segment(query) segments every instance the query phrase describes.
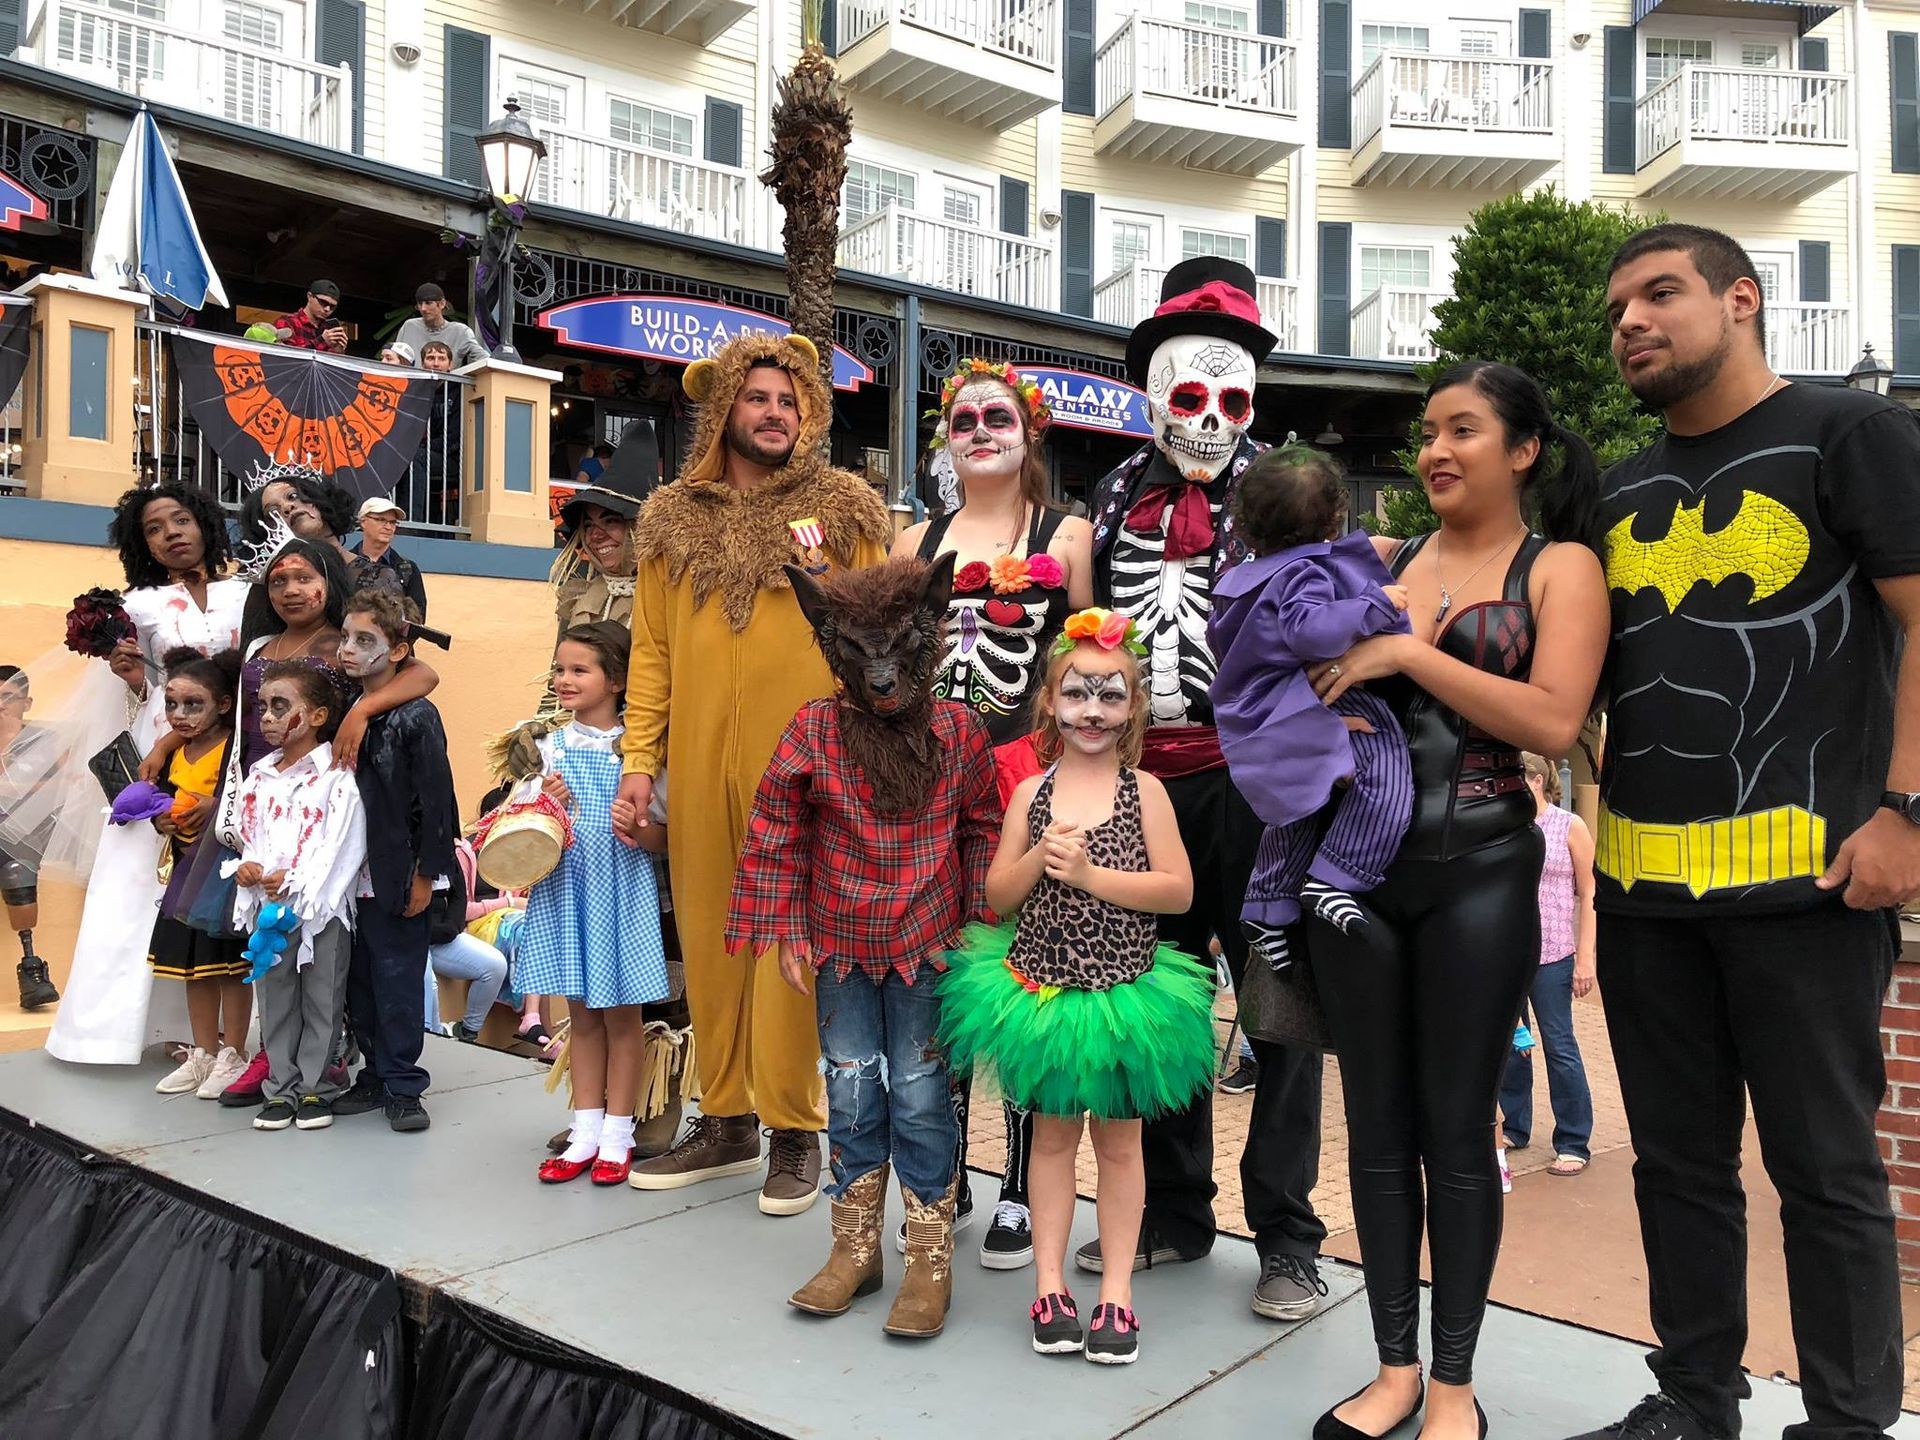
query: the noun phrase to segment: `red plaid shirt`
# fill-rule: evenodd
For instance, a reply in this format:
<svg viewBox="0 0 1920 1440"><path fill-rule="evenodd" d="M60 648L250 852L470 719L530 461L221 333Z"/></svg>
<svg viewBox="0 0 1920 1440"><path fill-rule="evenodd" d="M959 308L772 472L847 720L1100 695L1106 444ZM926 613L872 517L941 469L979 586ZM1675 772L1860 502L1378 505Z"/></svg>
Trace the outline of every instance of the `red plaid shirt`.
<svg viewBox="0 0 1920 1440"><path fill-rule="evenodd" d="M330 315L325 321L315 322L303 307L293 312L279 317L275 322L276 328L291 331L291 335L279 343L285 347L331 352L331 348L324 339L324 330L335 323Z"/></svg>
<svg viewBox="0 0 1920 1440"><path fill-rule="evenodd" d="M843 746L835 700L818 700L803 706L789 723L757 789L749 833L735 876L726 929L727 948L759 953L781 942L809 944L816 969L832 961L840 978L858 966L877 984L892 970L913 984L924 964L944 970L941 952L955 945L962 925L984 913L984 880L998 840L1002 813L986 729L971 712L957 702L935 701L931 725L941 751L939 776L924 809L911 817L883 818L873 813L870 790Z"/></svg>

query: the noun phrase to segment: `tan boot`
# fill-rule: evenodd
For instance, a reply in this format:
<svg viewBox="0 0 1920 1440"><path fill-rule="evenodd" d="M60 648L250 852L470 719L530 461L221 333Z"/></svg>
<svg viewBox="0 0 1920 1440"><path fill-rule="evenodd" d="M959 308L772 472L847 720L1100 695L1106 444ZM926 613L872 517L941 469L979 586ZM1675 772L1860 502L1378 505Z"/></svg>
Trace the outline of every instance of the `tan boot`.
<svg viewBox="0 0 1920 1440"><path fill-rule="evenodd" d="M788 1299L791 1306L821 1316L839 1316L849 1309L853 1299L877 1291L883 1280L881 1237L889 1167L885 1164L849 1183L842 1195L831 1200L832 1251L824 1267Z"/></svg>
<svg viewBox="0 0 1920 1440"><path fill-rule="evenodd" d="M955 1183L933 1204L923 1204L902 1184L902 1191L906 1206L906 1257L903 1281L884 1328L887 1334L925 1339L940 1334L951 1302Z"/></svg>
<svg viewBox="0 0 1920 1440"><path fill-rule="evenodd" d="M637 1161L655 1158L670 1151L679 1133L682 1120L682 1106L676 1094L661 1113L638 1124L634 1136L633 1158Z"/></svg>

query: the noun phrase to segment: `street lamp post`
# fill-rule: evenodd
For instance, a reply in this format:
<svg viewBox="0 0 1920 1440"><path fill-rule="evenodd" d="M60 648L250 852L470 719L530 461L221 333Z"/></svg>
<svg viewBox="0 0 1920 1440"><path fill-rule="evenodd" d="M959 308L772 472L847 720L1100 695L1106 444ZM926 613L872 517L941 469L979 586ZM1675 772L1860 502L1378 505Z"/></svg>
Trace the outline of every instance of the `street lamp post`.
<svg viewBox="0 0 1920 1440"><path fill-rule="evenodd" d="M1885 397L1889 392L1894 372L1893 367L1875 354L1871 343L1865 343L1860 359L1845 377L1848 387Z"/></svg>
<svg viewBox="0 0 1920 1440"><path fill-rule="evenodd" d="M525 198L530 192L547 148L521 115L518 101L510 97L504 103L504 115L474 137L495 211L489 222L482 257L489 267L489 286L496 296L494 358L518 362L520 358L513 345L514 259Z"/></svg>

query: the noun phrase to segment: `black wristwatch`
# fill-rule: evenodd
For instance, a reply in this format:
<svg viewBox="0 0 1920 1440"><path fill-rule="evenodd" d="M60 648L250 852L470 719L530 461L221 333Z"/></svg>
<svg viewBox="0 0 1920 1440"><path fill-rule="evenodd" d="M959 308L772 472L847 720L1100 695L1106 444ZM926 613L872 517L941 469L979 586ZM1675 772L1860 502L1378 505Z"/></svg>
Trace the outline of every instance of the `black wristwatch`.
<svg viewBox="0 0 1920 1440"><path fill-rule="evenodd" d="M1920 826L1920 793L1884 791L1880 800L1880 807L1893 810L1911 823Z"/></svg>

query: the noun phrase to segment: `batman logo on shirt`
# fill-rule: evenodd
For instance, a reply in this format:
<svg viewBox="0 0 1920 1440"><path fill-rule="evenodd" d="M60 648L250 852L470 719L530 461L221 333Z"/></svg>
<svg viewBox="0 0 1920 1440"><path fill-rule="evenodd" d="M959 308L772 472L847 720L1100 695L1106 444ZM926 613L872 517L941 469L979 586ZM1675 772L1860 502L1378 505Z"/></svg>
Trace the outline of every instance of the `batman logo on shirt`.
<svg viewBox="0 0 1920 1440"><path fill-rule="evenodd" d="M1753 585L1748 605L1782 591L1798 577L1811 553L1807 526L1785 504L1753 491L1742 491L1739 509L1725 526L1709 533L1705 528L1705 498L1691 506L1677 505L1666 533L1658 539L1643 542L1631 534L1638 515L1630 515L1612 527L1606 538L1606 572L1610 588L1634 595L1645 589L1656 589L1670 615L1698 583L1714 587L1735 576L1746 576Z"/></svg>

